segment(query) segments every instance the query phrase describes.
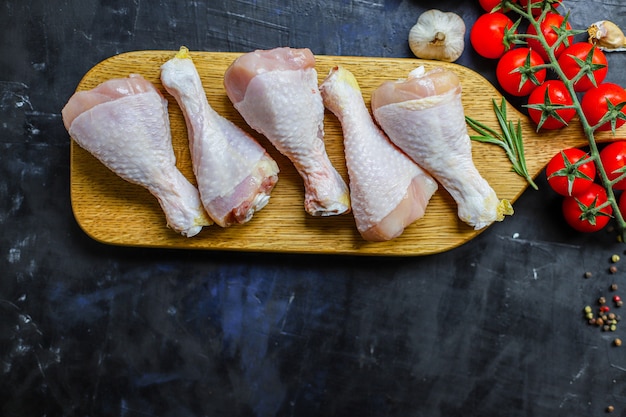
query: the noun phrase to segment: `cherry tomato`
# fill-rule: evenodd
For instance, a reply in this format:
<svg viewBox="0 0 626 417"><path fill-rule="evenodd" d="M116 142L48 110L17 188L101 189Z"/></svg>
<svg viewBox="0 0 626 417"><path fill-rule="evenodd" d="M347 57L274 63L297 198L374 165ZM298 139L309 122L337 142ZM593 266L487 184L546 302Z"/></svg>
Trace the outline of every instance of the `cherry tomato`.
<svg viewBox="0 0 626 417"><path fill-rule="evenodd" d="M566 29L571 30L572 28L568 21L564 23L565 18L557 13L548 12L540 24L540 30L549 46L551 47L555 44L559 37L558 34L553 27L560 28L564 25ZM527 41L529 47L539 53L545 61L549 60L548 54L541 43L537 39L529 38ZM554 50L555 57L559 57L562 52L566 46L564 42L558 45ZM526 33L533 35L537 35L536 29L533 25L529 25ZM574 39L573 35L566 38L569 46L571 45Z"/></svg>
<svg viewBox="0 0 626 417"><path fill-rule="evenodd" d="M579 194L587 190L594 182L596 174L596 167L594 162L590 160L575 167L576 162L583 160L588 157L588 154L582 150L577 148L567 148L553 156L546 167L545 171L548 183L553 190L557 193L564 196L570 196Z"/></svg>
<svg viewBox="0 0 626 417"><path fill-rule="evenodd" d="M531 0L531 2L532 14L536 16L541 14L543 5L543 0ZM548 2L552 4L554 8L558 7L561 3L563 1L559 0L548 0ZM523 6L523 7L525 11L528 4L528 0L520 0L520 5Z"/></svg>
<svg viewBox="0 0 626 417"><path fill-rule="evenodd" d="M626 141L620 140L609 144L600 151L600 159L606 173L610 181L613 181L626 172ZM613 185L613 189L618 190L626 190L626 179L622 179Z"/></svg>
<svg viewBox="0 0 626 417"><path fill-rule="evenodd" d="M563 50L558 59L558 64L569 80L575 78L581 70L581 65L577 59L584 62L591 57L592 72L593 76L597 85L603 82L608 72L608 63L605 54L600 50L594 47L591 43L585 42L579 42L571 45ZM573 85L576 92L583 92L591 89L594 85L591 80L591 74L587 73Z"/></svg>
<svg viewBox="0 0 626 417"><path fill-rule="evenodd" d="M495 59L500 57L509 49L511 45L505 43L505 30L509 30L514 24L512 20L501 12L485 13L479 17L471 28L470 35L470 41L475 51L484 58Z"/></svg>
<svg viewBox="0 0 626 417"><path fill-rule="evenodd" d="M479 0L479 2L482 8L487 12L492 12L495 7L500 5L502 1L500 0ZM516 4L516 0L512 2Z"/></svg>
<svg viewBox="0 0 626 417"><path fill-rule="evenodd" d="M603 83L590 89L584 94L581 103L582 110L590 125L593 126L597 125L609 110L609 106L607 100L611 103L611 108L626 101L626 90L617 84L611 83ZM606 131L611 130L611 123L607 122L598 127L598 131ZM615 127L617 128L623 125L626 120L617 117ZM622 117L626 117L626 106L620 110Z"/></svg>
<svg viewBox="0 0 626 417"><path fill-rule="evenodd" d="M581 232L594 232L602 229L607 225L613 212L612 208L609 204L598 211L598 207L607 202L608 198L605 189L598 184L594 183L584 192L575 196L565 197L562 204L562 210L565 221L574 229Z"/></svg>
<svg viewBox="0 0 626 417"><path fill-rule="evenodd" d="M489 13L490 12L497 6L501 4L501 0L479 0L479 3L483 10Z"/></svg>
<svg viewBox="0 0 626 417"><path fill-rule="evenodd" d="M496 76L500 85L504 91L514 96L527 96L539 85L546 79L546 69L532 70L532 68L545 63L538 53L528 48L523 47L510 50L503 55L498 62L496 69ZM527 60L529 65L525 65Z"/></svg>
<svg viewBox="0 0 626 417"><path fill-rule="evenodd" d="M553 106L564 105L572 105L573 101L571 96L564 83L559 80L550 80L545 82L533 90L528 99L528 112L529 116L537 125L538 129L543 128L548 130L561 128L567 125L576 114L576 110L572 108L561 109ZM532 107L539 106L540 108Z"/></svg>

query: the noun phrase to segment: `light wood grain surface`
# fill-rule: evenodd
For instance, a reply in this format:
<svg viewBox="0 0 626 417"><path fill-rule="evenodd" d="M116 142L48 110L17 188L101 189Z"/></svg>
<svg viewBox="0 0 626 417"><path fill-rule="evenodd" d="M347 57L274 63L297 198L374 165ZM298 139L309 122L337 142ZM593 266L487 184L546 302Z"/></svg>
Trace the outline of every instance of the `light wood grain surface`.
<svg viewBox="0 0 626 417"><path fill-rule="evenodd" d="M215 226L206 227L198 236L186 238L167 228L164 216L155 198L144 189L119 178L73 141L71 147L71 201L76 220L84 231L95 240L112 245L191 249L293 253L309 253L398 256L433 254L451 249L469 241L480 233L458 220L455 203L441 186L433 197L424 217L408 227L400 237L388 242L366 242L359 236L351 214L324 218L314 218L304 212L302 181L289 161L281 155L261 136L248 127L229 101L223 86L223 72L240 53L192 52L192 57L201 76L210 105L218 112L255 136L276 160L281 170L279 180L268 205L247 224L223 228ZM463 106L467 115L497 129L497 124L491 103L494 98L499 102L502 96L486 79L470 69L454 64L413 59L324 56L316 56L317 68L320 83L334 65L341 65L355 74L368 106L371 92L384 81L406 77L408 72L422 64L428 69L438 66L449 67L460 76L463 88ZM154 83L168 100L173 143L179 169L194 183L184 118L174 99L166 93L159 80L160 66L175 55L176 51L137 51L114 56L94 66L82 79L76 90L88 90L109 79L137 73ZM527 119L509 104L509 119L522 119L528 169L538 175L553 154L565 147L586 145L586 140L577 121L565 129L537 134ZM476 166L500 197L514 202L527 187L527 183L511 171L511 166L502 149L497 146L473 142L473 156ZM341 126L331 113L327 112L325 118L325 142L332 162L347 181L342 142ZM599 140L611 139L605 133Z"/></svg>

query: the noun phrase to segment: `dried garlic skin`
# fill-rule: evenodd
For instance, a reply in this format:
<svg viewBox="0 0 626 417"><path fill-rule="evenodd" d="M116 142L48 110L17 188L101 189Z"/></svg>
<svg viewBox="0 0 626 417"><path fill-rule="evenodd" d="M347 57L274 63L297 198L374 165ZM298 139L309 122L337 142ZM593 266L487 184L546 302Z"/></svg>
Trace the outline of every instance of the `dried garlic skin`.
<svg viewBox="0 0 626 417"><path fill-rule="evenodd" d="M412 27L409 33L409 46L417 58L438 60L452 62L459 58L464 49L464 37L466 28L463 19L453 12L445 12L435 9L431 9L421 14L418 19L416 24Z"/></svg>
<svg viewBox="0 0 626 417"><path fill-rule="evenodd" d="M620 28L615 23L605 20L592 23L587 30L589 36L588 41L597 46L600 50L608 52L626 51L626 37Z"/></svg>

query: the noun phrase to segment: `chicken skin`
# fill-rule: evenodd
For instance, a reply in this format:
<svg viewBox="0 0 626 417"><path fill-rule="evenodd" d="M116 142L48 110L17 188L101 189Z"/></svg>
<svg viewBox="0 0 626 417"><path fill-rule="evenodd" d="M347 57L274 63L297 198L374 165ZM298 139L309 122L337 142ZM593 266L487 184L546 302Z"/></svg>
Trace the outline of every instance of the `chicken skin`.
<svg viewBox="0 0 626 417"><path fill-rule="evenodd" d="M212 224L202 206L198 191L177 168L172 143L166 100L151 83L137 74L126 78L108 80L92 90L74 93L62 111L64 124L70 135L79 145L93 155L112 171L125 180L144 187L157 198L163 210L169 227L187 237L197 235L204 226Z"/></svg>
<svg viewBox="0 0 626 417"><path fill-rule="evenodd" d="M424 215L428 202L437 188L437 182L393 145L372 119L363 98L357 81L351 72L342 67L334 67L319 88L326 107L337 116L342 126L347 167L348 171L352 210L358 230L364 239L370 241L387 241L401 235L406 227Z"/></svg>
<svg viewBox="0 0 626 417"><path fill-rule="evenodd" d="M480 174L474 164L471 152L471 142L467 130L461 98L461 87L458 77L450 70L439 68L426 73L422 66L411 72L406 80L385 82L372 93L372 108L375 119L393 142L418 164L432 175L450 194L457 204L459 218L477 230L485 227L495 221L502 221L504 216L514 212L508 200L499 200L494 190Z"/></svg>
<svg viewBox="0 0 626 417"><path fill-rule="evenodd" d="M309 49L276 48L271 50L259 50L245 54L235 60L227 70L224 77L224 83L228 97L245 120L253 129L266 136L276 149L291 160L303 180L305 189L304 204L306 212L314 216L326 216L342 214L350 211L350 203L348 187L340 175L332 165L325 148L323 137L324 108L318 87L314 56Z"/></svg>
<svg viewBox="0 0 626 417"><path fill-rule="evenodd" d="M183 112L187 126L192 163L201 198L206 211L215 222L222 227L245 223L252 219L254 213L266 206L278 178L279 169L276 163L261 145L243 130L216 112L209 104L198 72L186 48L182 47L177 55L161 66L161 79L165 88L177 101Z"/></svg>

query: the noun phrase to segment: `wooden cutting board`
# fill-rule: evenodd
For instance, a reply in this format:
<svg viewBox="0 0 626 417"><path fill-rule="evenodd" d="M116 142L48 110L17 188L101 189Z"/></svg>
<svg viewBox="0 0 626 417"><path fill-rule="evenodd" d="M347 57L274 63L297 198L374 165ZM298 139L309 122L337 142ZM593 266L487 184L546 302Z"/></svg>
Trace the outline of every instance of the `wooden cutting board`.
<svg viewBox="0 0 626 417"><path fill-rule="evenodd" d="M351 214L324 218L314 218L304 212L302 181L289 161L281 155L261 136L249 128L230 103L223 86L223 73L240 53L204 52L191 52L192 57L201 76L210 105L219 113L243 128L259 140L276 160L281 172L269 204L247 224L221 228L216 225L204 228L196 237L186 238L167 228L164 216L155 198L144 189L119 178L73 141L71 145L71 202L76 219L82 229L95 240L114 245L169 248L291 253L373 255L397 256L434 254L454 248L470 240L481 232L472 229L457 218L455 202L441 186L432 198L425 216L407 228L401 236L389 242L367 242L360 237ZM402 78L419 65L424 65L427 70L437 66L447 67L455 71L461 79L463 88L463 104L466 115L499 130L492 106L492 98L500 104L501 96L489 82L476 72L455 64L412 59L332 56L316 56L320 83L334 65L342 65L356 75L368 107L371 92L384 81ZM154 83L168 100L173 144L179 168L194 183L184 119L176 101L166 93L159 79L161 65L175 55L176 51L137 51L114 56L94 66L79 83L77 91L90 89L109 79L137 73ZM509 104L508 109L509 120L522 120L528 170L538 175L552 156L564 147L586 145L586 140L577 121L566 129L538 134L534 131L534 126ZM473 158L478 169L500 197L514 202L528 186L526 181L511 171L511 164L499 146L473 142ZM325 118L325 141L332 163L348 181L343 152L341 127L334 115L327 111ZM611 136L604 134L598 140L608 140Z"/></svg>

